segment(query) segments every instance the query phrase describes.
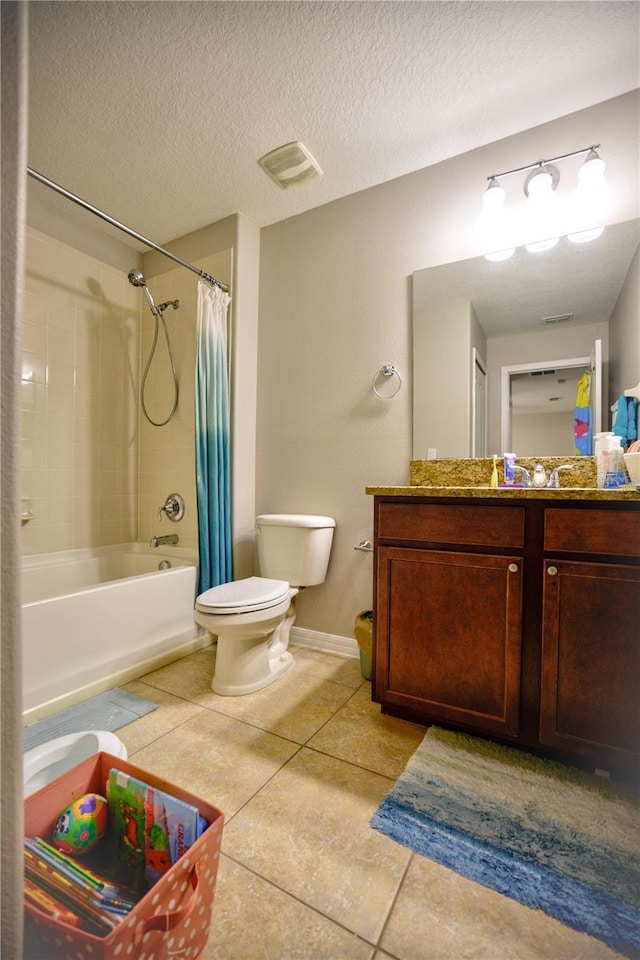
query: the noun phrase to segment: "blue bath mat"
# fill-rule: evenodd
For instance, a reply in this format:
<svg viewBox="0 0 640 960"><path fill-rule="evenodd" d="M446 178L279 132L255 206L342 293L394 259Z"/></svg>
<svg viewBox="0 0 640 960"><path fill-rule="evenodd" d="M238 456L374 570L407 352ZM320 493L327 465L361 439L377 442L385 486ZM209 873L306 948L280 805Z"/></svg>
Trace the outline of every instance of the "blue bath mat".
<svg viewBox="0 0 640 960"><path fill-rule="evenodd" d="M112 732L155 710L158 706L120 688L115 688L33 724L24 730L24 748L25 752L47 741L73 733L92 730L106 730Z"/></svg>
<svg viewBox="0 0 640 960"><path fill-rule="evenodd" d="M530 907L541 909L570 927L594 936L628 958L640 958L640 804L637 792L609 785L597 777L533 757L514 748L495 745L470 736L430 727L422 743L371 821L371 826L418 853Z"/></svg>

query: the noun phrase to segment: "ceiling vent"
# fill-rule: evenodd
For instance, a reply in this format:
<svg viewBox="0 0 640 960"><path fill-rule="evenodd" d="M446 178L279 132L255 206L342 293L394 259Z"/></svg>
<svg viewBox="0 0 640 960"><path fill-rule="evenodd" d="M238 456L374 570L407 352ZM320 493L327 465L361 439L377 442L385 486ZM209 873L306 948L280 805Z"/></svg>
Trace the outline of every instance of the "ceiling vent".
<svg viewBox="0 0 640 960"><path fill-rule="evenodd" d="M279 147L268 153L257 161L271 179L282 189L287 189L310 182L322 176L322 171L314 157L300 141L295 141Z"/></svg>
<svg viewBox="0 0 640 960"><path fill-rule="evenodd" d="M544 317L541 321L543 325L551 325L559 323L568 321L573 319L573 315L572 313L566 314Z"/></svg>

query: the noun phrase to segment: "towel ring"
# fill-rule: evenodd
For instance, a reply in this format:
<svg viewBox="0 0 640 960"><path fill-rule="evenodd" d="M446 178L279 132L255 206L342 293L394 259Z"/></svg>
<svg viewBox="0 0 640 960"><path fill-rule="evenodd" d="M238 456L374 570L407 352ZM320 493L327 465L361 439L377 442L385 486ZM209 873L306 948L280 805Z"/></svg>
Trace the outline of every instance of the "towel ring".
<svg viewBox="0 0 640 960"><path fill-rule="evenodd" d="M392 399L399 391L402 385L402 381L399 373L393 364L385 364L376 373L373 379L373 390L377 397L384 399ZM380 375L382 375L386 378L397 377L397 384L394 392L386 395L380 393L377 388L377 381Z"/></svg>

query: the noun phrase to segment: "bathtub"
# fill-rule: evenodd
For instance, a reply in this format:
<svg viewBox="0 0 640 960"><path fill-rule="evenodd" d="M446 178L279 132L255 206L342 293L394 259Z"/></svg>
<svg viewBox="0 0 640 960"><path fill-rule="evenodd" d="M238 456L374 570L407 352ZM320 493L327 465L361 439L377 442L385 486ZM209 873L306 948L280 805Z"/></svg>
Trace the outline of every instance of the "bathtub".
<svg viewBox="0 0 640 960"><path fill-rule="evenodd" d="M121 545L24 557L22 590L23 690L25 716L30 721L129 680L206 644L209 638L193 621L197 566L191 550L173 547L152 549L141 543Z"/></svg>

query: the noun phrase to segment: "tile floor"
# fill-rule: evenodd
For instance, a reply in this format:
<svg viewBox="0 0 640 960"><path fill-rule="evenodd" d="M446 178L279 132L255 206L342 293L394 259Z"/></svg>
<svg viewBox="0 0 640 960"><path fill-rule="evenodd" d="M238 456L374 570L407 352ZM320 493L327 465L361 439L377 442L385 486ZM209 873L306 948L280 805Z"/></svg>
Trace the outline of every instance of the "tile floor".
<svg viewBox="0 0 640 960"><path fill-rule="evenodd" d="M209 943L200 960L547 960L612 960L616 955L601 943L479 885L404 848L369 827L371 817L423 737L425 728L384 716L370 698L370 684L362 679L358 660L344 658L294 647L295 667L273 685L248 697L222 698L210 691L215 649L206 648L126 685L127 689L158 704L158 709L119 731L132 762L180 784L219 807L225 815L222 849Z"/></svg>

